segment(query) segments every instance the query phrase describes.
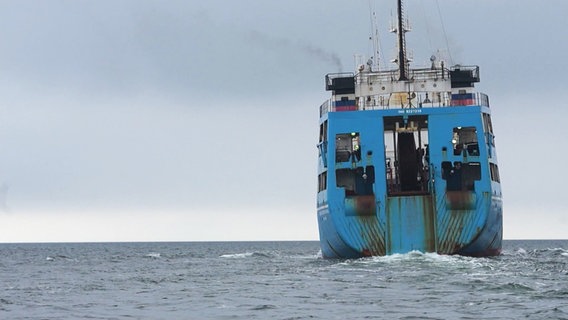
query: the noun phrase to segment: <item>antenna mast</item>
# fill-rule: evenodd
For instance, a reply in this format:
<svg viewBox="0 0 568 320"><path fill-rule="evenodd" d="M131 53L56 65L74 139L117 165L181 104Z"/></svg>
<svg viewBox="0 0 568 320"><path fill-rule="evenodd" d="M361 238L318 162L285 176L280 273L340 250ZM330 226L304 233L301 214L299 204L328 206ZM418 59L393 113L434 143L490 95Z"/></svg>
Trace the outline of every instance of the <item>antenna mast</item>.
<svg viewBox="0 0 568 320"><path fill-rule="evenodd" d="M407 69L406 44L405 41L405 33L406 31L404 27L403 16L403 7L402 0L397 0L397 20L398 26L397 24L398 46L398 54L399 76L399 80L408 80Z"/></svg>
<svg viewBox="0 0 568 320"><path fill-rule="evenodd" d="M379 66L379 52L380 48L379 41L377 18L374 6L373 7L370 0L369 1L369 7L371 27L371 35L369 39L372 41L373 52L372 57L372 62L370 66L371 71L377 71Z"/></svg>

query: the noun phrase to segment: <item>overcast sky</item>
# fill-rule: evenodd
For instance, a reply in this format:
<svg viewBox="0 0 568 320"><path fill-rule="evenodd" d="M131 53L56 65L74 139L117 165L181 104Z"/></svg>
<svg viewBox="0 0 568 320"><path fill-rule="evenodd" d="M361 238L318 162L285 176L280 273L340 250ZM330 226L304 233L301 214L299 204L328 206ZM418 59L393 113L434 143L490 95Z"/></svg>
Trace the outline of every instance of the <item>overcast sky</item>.
<svg viewBox="0 0 568 320"><path fill-rule="evenodd" d="M377 11L383 65L390 68L396 40L388 30L395 1L292 0L280 3L258 0L224 1L151 1L139 0L55 1L0 0L0 242L78 241L315 240L318 236L315 204L317 155L318 106L328 97L323 80L325 73L354 70L354 54L371 55L370 7ZM568 122L567 83L567 0L529 0L420 0L408 1L407 11L413 31L407 35L407 44L413 54L415 66L423 66L434 53L452 63L481 66L480 90L490 96L504 196L504 236L508 239L568 238L568 207L565 198Z"/></svg>

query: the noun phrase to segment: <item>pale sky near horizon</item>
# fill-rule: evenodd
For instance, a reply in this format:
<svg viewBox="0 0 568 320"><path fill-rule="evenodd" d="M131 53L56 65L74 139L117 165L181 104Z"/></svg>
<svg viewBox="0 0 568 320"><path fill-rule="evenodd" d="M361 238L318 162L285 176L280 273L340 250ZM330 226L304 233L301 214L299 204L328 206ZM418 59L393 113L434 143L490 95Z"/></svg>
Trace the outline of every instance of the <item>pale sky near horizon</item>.
<svg viewBox="0 0 568 320"><path fill-rule="evenodd" d="M395 37L387 31L396 1L291 0L280 4L260 0L228 1L163 1L135 0L63 1L0 0L0 242L87 241L215 241L238 240L318 240L315 203L317 155L318 106L328 97L323 80L326 73L354 70L354 54L370 55L370 6L377 11L381 49L387 67L395 49ZM568 172L565 168L568 109L566 99L568 39L567 1L509 0L417 0L407 2L407 13L413 29L406 38L414 59L413 66L426 64L431 54L443 56L451 64L480 65L482 80L476 87L490 97L504 198L504 238L509 239L568 239L568 205L563 197Z"/></svg>

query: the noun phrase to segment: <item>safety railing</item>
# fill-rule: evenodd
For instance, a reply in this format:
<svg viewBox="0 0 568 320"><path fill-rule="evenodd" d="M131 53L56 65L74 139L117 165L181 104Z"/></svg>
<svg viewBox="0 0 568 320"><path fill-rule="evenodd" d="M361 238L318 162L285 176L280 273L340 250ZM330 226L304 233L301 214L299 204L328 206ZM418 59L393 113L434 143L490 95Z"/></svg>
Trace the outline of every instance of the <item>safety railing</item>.
<svg viewBox="0 0 568 320"><path fill-rule="evenodd" d="M489 98L486 94L480 92L464 94L452 94L448 92L434 92L432 93L421 93L408 95L408 93L396 93L366 97L361 97L354 100L349 105L345 105L345 102L335 102L330 99L321 104L319 109L320 118L329 112L350 111L379 110L417 108L434 107L479 106L483 106L490 107Z"/></svg>

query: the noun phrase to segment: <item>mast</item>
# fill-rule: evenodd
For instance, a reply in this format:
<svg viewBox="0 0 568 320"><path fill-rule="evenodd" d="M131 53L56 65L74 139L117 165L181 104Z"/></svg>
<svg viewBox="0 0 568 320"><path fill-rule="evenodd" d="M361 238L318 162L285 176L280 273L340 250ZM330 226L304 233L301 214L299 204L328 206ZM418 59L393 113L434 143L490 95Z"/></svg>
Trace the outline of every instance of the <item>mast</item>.
<svg viewBox="0 0 568 320"><path fill-rule="evenodd" d="M371 5L371 0L369 0L370 21L371 25L371 33L370 40L372 41L373 51L372 62L370 66L371 71L378 71L379 67L379 49L380 51L379 38L377 18L374 6Z"/></svg>
<svg viewBox="0 0 568 320"><path fill-rule="evenodd" d="M403 7L402 0L397 0L397 20L398 50L399 80L400 81L408 80L407 69L406 47L405 38L405 33L406 31L404 27L403 18Z"/></svg>

